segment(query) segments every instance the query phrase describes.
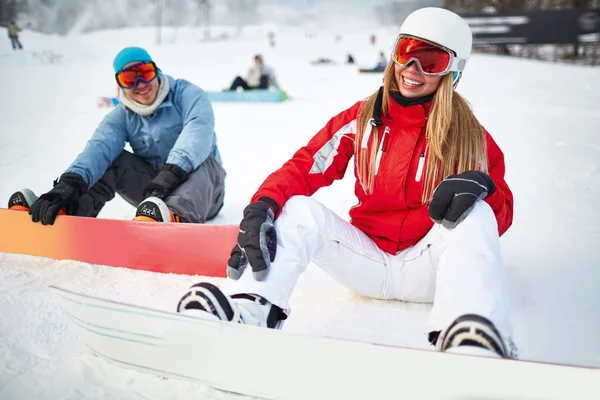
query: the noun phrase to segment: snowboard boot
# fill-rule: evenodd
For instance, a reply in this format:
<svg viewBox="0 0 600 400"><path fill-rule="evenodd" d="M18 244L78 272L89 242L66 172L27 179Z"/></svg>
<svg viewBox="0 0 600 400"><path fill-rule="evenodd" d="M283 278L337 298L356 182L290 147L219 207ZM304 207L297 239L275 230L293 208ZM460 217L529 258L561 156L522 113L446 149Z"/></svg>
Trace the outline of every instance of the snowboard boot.
<svg viewBox="0 0 600 400"><path fill-rule="evenodd" d="M181 222L179 216L171 212L164 201L156 197L148 197L138 205L135 216L133 219L134 221L155 222Z"/></svg>
<svg viewBox="0 0 600 400"><path fill-rule="evenodd" d="M194 285L186 292L177 305L177 312L206 319L218 320L277 329L281 329L283 323L287 316L281 308L272 304L260 295L243 293L228 296L213 284L206 282L202 282Z"/></svg>
<svg viewBox="0 0 600 400"><path fill-rule="evenodd" d="M481 316L473 314L466 314L458 318L444 331L437 338L437 342L436 346L438 350L451 353L461 354L476 355L501 358L508 358L508 353L501 335L491 321Z"/></svg>
<svg viewBox="0 0 600 400"><path fill-rule="evenodd" d="M10 210L23 211L28 211L33 203L37 200L37 196L29 189L23 189L16 192L10 196L8 203L8 207Z"/></svg>

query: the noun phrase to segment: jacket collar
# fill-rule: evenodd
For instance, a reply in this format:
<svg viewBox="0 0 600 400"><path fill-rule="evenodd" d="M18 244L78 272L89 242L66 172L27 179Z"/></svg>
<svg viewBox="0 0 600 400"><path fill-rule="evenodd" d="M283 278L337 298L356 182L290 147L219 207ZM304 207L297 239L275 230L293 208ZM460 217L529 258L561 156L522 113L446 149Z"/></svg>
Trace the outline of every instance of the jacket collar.
<svg viewBox="0 0 600 400"><path fill-rule="evenodd" d="M391 91L390 96L393 100L388 103L388 109L385 117L392 120L400 120L411 125L425 126L426 117L429 113L434 94L420 98L412 99L406 98L396 91ZM375 103L372 119L374 125L379 126L382 124L382 109L383 85L379 90Z"/></svg>
<svg viewBox="0 0 600 400"><path fill-rule="evenodd" d="M407 98L403 96L400 92L396 91L390 91L390 97L398 104L403 107L408 107L414 105L425 104L431 102L435 94L435 93L427 96L416 98Z"/></svg>
<svg viewBox="0 0 600 400"><path fill-rule="evenodd" d="M166 75L162 75L160 79L159 93L157 94L157 98L152 106L143 106L128 99L122 90L119 94L119 99L124 108L128 111L138 115L152 118L156 114L156 110L166 107L169 107L173 105L172 99L173 93L174 79Z"/></svg>
<svg viewBox="0 0 600 400"><path fill-rule="evenodd" d="M426 118L429 113L431 106L431 100L434 95L416 99L407 99L403 97L397 92L397 96L392 92L391 96L393 100L388 103L388 111L386 117L395 121L401 121L405 124L411 126L415 125L421 127L425 126L426 122ZM403 105L399 103L403 101Z"/></svg>

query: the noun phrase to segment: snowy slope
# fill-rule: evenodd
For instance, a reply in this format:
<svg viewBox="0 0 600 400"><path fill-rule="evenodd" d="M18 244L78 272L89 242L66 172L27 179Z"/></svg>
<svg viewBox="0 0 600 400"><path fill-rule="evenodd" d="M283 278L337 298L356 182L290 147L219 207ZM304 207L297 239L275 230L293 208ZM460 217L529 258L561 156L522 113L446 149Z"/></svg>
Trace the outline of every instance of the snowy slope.
<svg viewBox="0 0 600 400"><path fill-rule="evenodd" d="M271 171L275 170L335 114L376 90L382 79L379 75L359 75L356 66L343 65L344 55L351 51L360 66L373 66L380 50L388 51L396 33L380 31L378 46L368 44L369 31L343 34L341 43L335 43L334 33L322 33L309 41L301 30L279 29L276 49L269 48L266 38L267 27L248 27L238 40L201 42L202 32L189 29L164 30L162 46L154 45L155 33L153 29L133 29L62 38L23 32L24 53L13 53L7 40L0 41L0 73L4 95L0 97L0 199L7 199L16 190L26 186L42 194L78 154L107 110L96 108L96 97L115 93L111 58L124 45L145 45L165 73L192 81L208 91L224 89L237 74L245 74L254 53L262 53L293 100L282 104L214 104L219 145L228 174L226 204L216 223L237 223L253 191ZM595 246L600 236L600 214L595 207L600 195L598 127L600 123L600 69L560 65L475 54L458 89L470 100L478 116L506 153L507 179L515 195L515 224L502 239L514 314L515 336L524 359L600 367L600 285L599 256ZM49 284L171 311L184 290L200 278L158 274L0 253L0 399L102 399L243 398L191 383L166 380L117 368L97 358L83 345L46 290ZM285 327L289 331L425 348L429 347L423 331L429 306L364 299L350 293L313 266L302 278L292 299L293 313ZM351 175L320 192L315 196L345 218L353 200ZM134 209L117 197L100 213L103 218L131 219ZM337 65L311 66L308 61L325 56L338 61Z"/></svg>

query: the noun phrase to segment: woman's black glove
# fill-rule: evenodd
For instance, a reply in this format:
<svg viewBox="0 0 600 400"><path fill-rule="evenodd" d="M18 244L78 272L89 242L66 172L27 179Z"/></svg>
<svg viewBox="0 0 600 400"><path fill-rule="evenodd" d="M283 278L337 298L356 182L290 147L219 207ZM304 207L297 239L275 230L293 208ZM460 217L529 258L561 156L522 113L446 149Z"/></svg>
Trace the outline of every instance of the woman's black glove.
<svg viewBox="0 0 600 400"><path fill-rule="evenodd" d="M496 187L492 179L485 173L478 171L467 171L460 174L448 176L438 185L434 192L428 209L429 215L434 222L440 223L445 227L449 229L454 229L467 216L474 206L476 201L485 198L493 193Z"/></svg>
<svg viewBox="0 0 600 400"><path fill-rule="evenodd" d="M254 278L259 281L264 279L268 275L268 271L271 263L275 259L277 243L277 235L273 224L275 215L273 211L272 206L277 210L280 209L275 202L271 198L261 197L258 201L247 206L244 210L244 216L241 222L237 242L231 253L228 263L227 273L229 277L236 280L240 278L249 262L253 272Z"/></svg>
<svg viewBox="0 0 600 400"><path fill-rule="evenodd" d="M188 174L180 167L174 164L164 164L164 165L157 175L146 187L143 192L144 199L150 197L157 197L163 200L177 187L188 179Z"/></svg>
<svg viewBox="0 0 600 400"><path fill-rule="evenodd" d="M53 189L46 193L40 196L40 198L33 203L29 211L33 222L37 222L41 221L43 225L53 225L57 216L62 208L69 215L73 215L77 213L79 197L88 191L88 185L78 173L65 173L61 175L60 180L55 181Z"/></svg>

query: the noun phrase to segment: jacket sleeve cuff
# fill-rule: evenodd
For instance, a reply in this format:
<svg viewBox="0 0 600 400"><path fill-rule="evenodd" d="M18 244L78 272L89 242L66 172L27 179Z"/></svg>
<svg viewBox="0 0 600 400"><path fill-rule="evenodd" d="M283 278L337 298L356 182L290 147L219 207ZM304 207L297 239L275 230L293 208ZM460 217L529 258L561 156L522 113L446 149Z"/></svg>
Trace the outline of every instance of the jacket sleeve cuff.
<svg viewBox="0 0 600 400"><path fill-rule="evenodd" d="M76 173L70 172L66 172L61 175L60 180L55 181L54 186L59 182L63 182L72 186L75 187L79 194L80 197L89 190L89 186L82 176Z"/></svg>
<svg viewBox="0 0 600 400"><path fill-rule="evenodd" d="M165 163L161 169L166 170L173 174L179 181L180 183L185 182L188 178L188 173L185 171L179 166L175 164L173 164Z"/></svg>
<svg viewBox="0 0 600 400"><path fill-rule="evenodd" d="M280 209L279 205L274 200L269 197L265 196L262 196L257 199L258 202L262 202L268 205L272 210L276 218L278 217Z"/></svg>
<svg viewBox="0 0 600 400"><path fill-rule="evenodd" d="M500 193L501 192L497 187L496 190L489 196L485 198L485 201L489 204L492 209L492 210L497 211L500 209L504 202L502 197Z"/></svg>
<svg viewBox="0 0 600 400"><path fill-rule="evenodd" d="M188 174L194 169L192 164L189 161L177 154L170 153L167 159L166 164L172 164L176 165L182 169L182 170Z"/></svg>

